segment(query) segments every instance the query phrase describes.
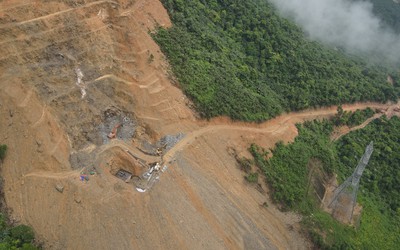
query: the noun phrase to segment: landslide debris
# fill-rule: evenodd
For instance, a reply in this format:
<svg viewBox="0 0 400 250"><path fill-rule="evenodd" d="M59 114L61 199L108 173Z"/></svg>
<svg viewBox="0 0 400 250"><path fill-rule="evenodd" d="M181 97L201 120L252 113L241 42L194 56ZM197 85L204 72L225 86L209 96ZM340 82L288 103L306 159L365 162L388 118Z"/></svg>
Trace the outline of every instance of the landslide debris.
<svg viewBox="0 0 400 250"><path fill-rule="evenodd" d="M336 109L326 109L283 116L261 125L234 123L223 118L207 122L196 120L188 100L169 80L168 65L148 32L158 25L169 26L170 22L165 10L158 0L115 1L36 1L12 0L0 2L0 118L0 139L10 147L0 174L5 178L4 189L7 204L16 219L33 227L47 249L229 249L252 248L307 249L308 245L298 232L289 229L299 221L295 215L281 213L272 206L261 208L266 196L243 184L243 175L235 166L235 160L226 150L227 146L237 145L243 152L252 141L271 148L277 140L292 140L297 133L294 124L307 119L332 115ZM132 183L157 162L163 161L168 164L168 169L160 168L165 171L151 191L141 194L125 182L132 173ZM157 181L158 174L147 178L147 185ZM107 137L118 124L114 140Z"/></svg>

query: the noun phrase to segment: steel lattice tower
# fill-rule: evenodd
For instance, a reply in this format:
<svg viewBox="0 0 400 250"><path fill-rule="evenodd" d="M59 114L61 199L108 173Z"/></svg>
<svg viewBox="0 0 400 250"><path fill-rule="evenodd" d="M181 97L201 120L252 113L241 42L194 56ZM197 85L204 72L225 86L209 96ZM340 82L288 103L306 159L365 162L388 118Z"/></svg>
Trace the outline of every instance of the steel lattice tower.
<svg viewBox="0 0 400 250"><path fill-rule="evenodd" d="M373 144L372 140L368 146L367 146L364 154L360 160L355 170L351 176L347 178L345 182L335 189L332 200L328 207L332 209L332 215L336 218L344 222L351 223L353 215L354 208L356 204L357 200L357 193L359 186L360 179L373 151Z"/></svg>

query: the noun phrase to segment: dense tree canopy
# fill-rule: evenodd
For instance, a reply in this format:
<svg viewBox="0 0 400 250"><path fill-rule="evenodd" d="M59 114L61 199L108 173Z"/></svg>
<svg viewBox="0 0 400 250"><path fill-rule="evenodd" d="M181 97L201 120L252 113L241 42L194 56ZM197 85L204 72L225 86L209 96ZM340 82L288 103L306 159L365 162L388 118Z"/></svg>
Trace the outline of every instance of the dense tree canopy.
<svg viewBox="0 0 400 250"><path fill-rule="evenodd" d="M393 0L369 0L373 5L373 10L376 15L390 28L394 30L395 32L400 33L400 2Z"/></svg>
<svg viewBox="0 0 400 250"><path fill-rule="evenodd" d="M389 120L385 118L375 120L375 121L362 130L357 130L342 138L336 145L339 156L340 173L342 173L342 177L349 175L356 165L359 157L364 153L365 147L370 140L374 141L374 151L369 164L364 173L362 185L364 192L367 192L383 201L392 212L400 214L400 167L400 153L398 150L400 147L400 119L396 117Z"/></svg>
<svg viewBox="0 0 400 250"><path fill-rule="evenodd" d="M37 247L33 244L34 240L34 234L33 229L25 225L18 225L14 226L7 223L7 217L2 213L0 213L0 250L37 250L42 249Z"/></svg>
<svg viewBox="0 0 400 250"><path fill-rule="evenodd" d="M338 116L331 121L315 122L308 122L303 125L299 125L299 135L293 143L288 144L278 143L272 151L273 155L269 160L264 157L265 152L253 144L250 150L254 157L254 162L263 171L272 190L272 198L284 208L297 210L305 215L303 225L316 245L323 249L396 249L400 243L400 168L400 154L397 149L400 148L400 120L397 116L389 120L384 117L374 121L364 128L350 133L344 136L338 142L331 142L329 136ZM329 215L319 210L319 202L307 192L310 185L310 162L320 161L320 171L327 173L337 172L340 182L351 175L370 141L374 141L374 151L361 179L358 200L363 207L359 228L355 230L337 222Z"/></svg>
<svg viewBox="0 0 400 250"><path fill-rule="evenodd" d="M211 117L219 115L228 115L235 119L261 121L277 115L283 111L296 110L317 106L372 100L377 101L384 101L396 99L398 95L397 85L393 86L386 82L387 71L378 67L370 67L358 59L350 58L339 51L327 48L316 42L309 41L298 27L289 21L278 16L272 6L265 0L231 1L224 0L162 0L170 15L174 24L172 28L158 30L155 38L170 61L173 70L186 94L192 98L200 113L205 117Z"/></svg>

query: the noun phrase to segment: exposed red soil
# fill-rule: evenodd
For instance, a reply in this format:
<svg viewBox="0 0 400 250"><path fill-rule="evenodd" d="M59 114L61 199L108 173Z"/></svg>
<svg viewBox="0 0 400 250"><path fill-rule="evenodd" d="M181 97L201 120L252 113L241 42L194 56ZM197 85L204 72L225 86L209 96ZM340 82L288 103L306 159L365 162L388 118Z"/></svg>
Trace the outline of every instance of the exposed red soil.
<svg viewBox="0 0 400 250"><path fill-rule="evenodd" d="M267 148L273 147L277 141L291 142L297 134L295 124L307 120L329 117L336 113L336 107L331 107L286 114L261 124L233 122L226 118L216 118L209 121L199 120L190 108L190 102L170 80L168 63L148 33L158 25L169 27L171 23L165 10L158 0L117 1L39 1L11 0L0 2L0 32L2 36L0 43L0 143L9 145L8 154L1 169L6 201L15 220L32 226L46 249L306 249L311 246L297 230L298 214L279 212L275 206L262 207L269 197L244 181L243 175L227 148L233 147L245 155L250 144L255 143ZM119 154L110 151L115 146L134 151L149 162L161 158L141 154L136 148L138 142L116 140L104 145L96 133L103 120L103 112L110 107L116 107L135 119L138 127L136 133L150 140L169 134L185 133L185 137L163 157L169 168L149 192L139 193L131 186L112 175L107 160ZM82 167L95 166L99 171L86 182L79 181L79 171L72 168L70 157L75 153L94 157L89 161L76 161ZM385 108L391 104L363 103L343 106L344 110L354 110L368 107ZM82 71L84 85L77 84L78 69ZM88 94L82 99L82 85ZM63 186L63 192L56 191L56 186ZM147 135L137 132L146 131Z"/></svg>

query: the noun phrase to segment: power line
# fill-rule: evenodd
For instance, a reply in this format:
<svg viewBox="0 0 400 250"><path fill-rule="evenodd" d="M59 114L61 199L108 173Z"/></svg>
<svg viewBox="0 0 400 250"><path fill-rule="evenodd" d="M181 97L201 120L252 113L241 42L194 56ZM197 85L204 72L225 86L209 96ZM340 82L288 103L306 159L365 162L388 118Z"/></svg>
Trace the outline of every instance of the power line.
<svg viewBox="0 0 400 250"><path fill-rule="evenodd" d="M354 208L357 202L357 192L359 188L359 184L361 177L370 158L373 151L373 143L372 140L366 148L365 152L361 158L356 168L351 176L347 178L345 182L335 189L332 200L327 207L332 209L332 215L339 220L346 222L351 223L353 216Z"/></svg>

